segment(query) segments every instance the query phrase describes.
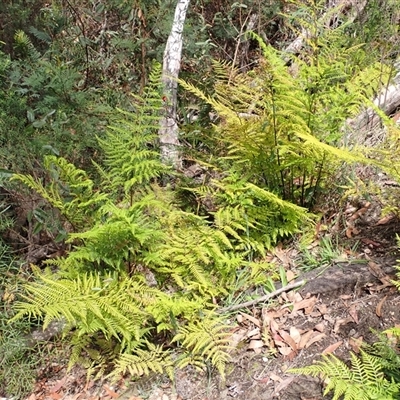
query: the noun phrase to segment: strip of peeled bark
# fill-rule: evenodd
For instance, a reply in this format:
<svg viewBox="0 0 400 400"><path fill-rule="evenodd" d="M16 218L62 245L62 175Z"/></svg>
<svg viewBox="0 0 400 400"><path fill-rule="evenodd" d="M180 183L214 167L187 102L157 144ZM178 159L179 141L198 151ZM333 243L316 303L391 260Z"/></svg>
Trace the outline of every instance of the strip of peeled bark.
<svg viewBox="0 0 400 400"><path fill-rule="evenodd" d="M179 139L179 129L177 123L177 98L178 78L181 64L182 42L182 36L185 19L190 0L178 0L171 30L166 46L163 59L163 71L162 75L163 89L163 98L165 102L165 113L160 122L159 136L161 151L161 157L163 162L171 165L176 168L180 168Z"/></svg>

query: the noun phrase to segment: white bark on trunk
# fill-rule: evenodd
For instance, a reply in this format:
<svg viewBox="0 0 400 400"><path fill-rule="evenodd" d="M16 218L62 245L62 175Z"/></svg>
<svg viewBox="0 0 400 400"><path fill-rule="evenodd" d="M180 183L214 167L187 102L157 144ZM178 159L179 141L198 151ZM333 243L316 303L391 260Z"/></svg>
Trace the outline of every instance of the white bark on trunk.
<svg viewBox="0 0 400 400"><path fill-rule="evenodd" d="M161 152L161 157L164 163L171 164L176 168L180 168L179 139L179 129L177 123L177 98L178 78L181 65L182 43L182 36L185 19L190 0L178 0L171 30L166 46L163 59L163 71L162 75L163 87L163 98L165 102L164 115L161 120L159 133Z"/></svg>

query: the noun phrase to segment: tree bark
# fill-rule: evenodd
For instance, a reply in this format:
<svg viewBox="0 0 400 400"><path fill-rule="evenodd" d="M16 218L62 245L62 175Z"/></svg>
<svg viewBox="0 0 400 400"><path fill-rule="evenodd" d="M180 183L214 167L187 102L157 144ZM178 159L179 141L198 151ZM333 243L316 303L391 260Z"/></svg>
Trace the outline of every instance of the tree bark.
<svg viewBox="0 0 400 400"><path fill-rule="evenodd" d="M168 38L164 54L163 61L162 81L163 85L164 115L160 122L159 136L161 151L161 157L163 162L171 165L176 168L179 168L181 163L179 151L179 129L177 123L177 98L178 78L181 65L182 41L182 36L185 19L190 0L178 0L170 34Z"/></svg>

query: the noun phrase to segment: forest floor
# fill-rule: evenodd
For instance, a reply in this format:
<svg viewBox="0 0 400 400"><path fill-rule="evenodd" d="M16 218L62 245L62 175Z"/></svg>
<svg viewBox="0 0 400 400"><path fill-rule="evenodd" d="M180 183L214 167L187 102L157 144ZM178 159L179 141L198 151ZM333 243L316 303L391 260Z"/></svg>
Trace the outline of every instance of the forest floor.
<svg viewBox="0 0 400 400"><path fill-rule="evenodd" d="M400 294L391 281L395 276L396 258L399 254L395 235L400 232L400 221L395 218L381 218L379 206L365 202L357 207L350 206L332 217L328 231L338 231L341 255L336 259L308 272L299 271L299 252L293 248L278 247L269 257L269 261L285 268L297 281L305 279L307 283L298 290L280 294L266 304L259 304L231 314L233 352L231 363L227 366L225 382L215 372L203 373L191 368L176 371L175 383L171 383L165 376L150 376L135 382L123 380L114 385L104 380L87 381L85 369L77 367L66 373L66 361L61 356L47 365L39 374L34 392L26 399L31 400L106 400L110 399L131 400L211 400L240 399L253 400L270 399L293 400L315 400L323 398L323 382L308 376L294 375L287 372L290 368L304 367L321 358L321 353L331 353L347 361L351 352L358 354L361 342L373 343L377 339L372 330L381 331L400 323ZM309 249L318 249L318 238ZM327 237L328 232L320 232L320 237Z"/></svg>

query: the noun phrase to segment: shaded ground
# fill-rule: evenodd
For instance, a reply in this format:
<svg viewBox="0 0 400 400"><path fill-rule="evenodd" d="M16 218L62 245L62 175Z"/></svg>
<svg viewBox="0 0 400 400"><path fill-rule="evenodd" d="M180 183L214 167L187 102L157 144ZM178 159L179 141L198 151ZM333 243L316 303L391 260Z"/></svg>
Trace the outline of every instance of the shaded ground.
<svg viewBox="0 0 400 400"><path fill-rule="evenodd" d="M284 373L287 369L305 366L320 358L322 352L332 352L340 358L348 358L350 351L357 352L361 341L372 342L376 340L370 328L380 331L400 323L400 294L390 282L395 276L397 250L395 235L400 232L400 222L394 219L380 220L377 211L369 206L361 213L355 215L363 206L346 218L351 221L343 231L345 246L352 250L358 242L358 247L347 259L338 261L298 276L295 280L306 279L307 283L298 292L284 293L267 304L261 304L231 314L233 343L236 347L224 382L215 374L200 373L192 368L176 371L176 380L174 384L161 376L147 378L137 382L122 381L113 386L106 382L87 382L85 372L77 367L67 374L63 360L50 366L40 375L35 392L28 399L77 399L168 400L222 400L226 399L253 400L271 399L292 400L313 400L322 399L323 384L316 379ZM278 263L286 257L277 257Z"/></svg>

